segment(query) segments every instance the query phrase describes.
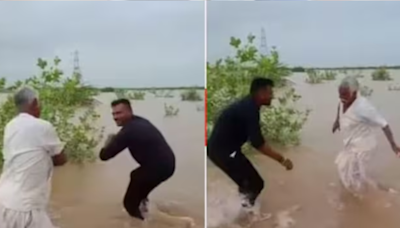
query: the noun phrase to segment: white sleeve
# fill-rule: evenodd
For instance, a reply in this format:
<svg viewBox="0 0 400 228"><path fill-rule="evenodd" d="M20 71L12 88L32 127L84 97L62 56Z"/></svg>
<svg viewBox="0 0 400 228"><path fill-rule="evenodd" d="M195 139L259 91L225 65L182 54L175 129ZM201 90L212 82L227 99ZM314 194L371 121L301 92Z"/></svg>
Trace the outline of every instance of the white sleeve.
<svg viewBox="0 0 400 228"><path fill-rule="evenodd" d="M360 105L359 114L363 120L374 126L382 128L387 126L388 124L388 122L386 120L379 112L370 102L366 101Z"/></svg>
<svg viewBox="0 0 400 228"><path fill-rule="evenodd" d="M45 150L49 153L50 156L55 156L59 154L63 151L64 147L64 144L63 144L58 136L57 132L53 125L52 125L49 123L46 127L45 129L42 146L43 146Z"/></svg>

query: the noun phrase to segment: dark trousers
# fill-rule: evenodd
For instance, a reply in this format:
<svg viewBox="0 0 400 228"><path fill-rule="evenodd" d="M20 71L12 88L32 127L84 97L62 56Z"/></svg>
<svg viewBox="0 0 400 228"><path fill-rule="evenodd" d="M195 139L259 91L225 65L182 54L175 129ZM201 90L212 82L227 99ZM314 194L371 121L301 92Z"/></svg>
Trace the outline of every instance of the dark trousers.
<svg viewBox="0 0 400 228"><path fill-rule="evenodd" d="M207 153L210 160L225 173L237 184L239 188L239 192L245 197L248 202L252 206L254 205L257 198L263 189L264 187L264 181L249 160L245 156L241 151L236 152L235 156L231 157L229 152L221 150L212 150L207 149Z"/></svg>
<svg viewBox="0 0 400 228"><path fill-rule="evenodd" d="M143 220L144 218L139 208L142 201L147 201L148 196L150 192L163 182L170 178L174 172L174 168L170 168L154 167L142 167L144 166L138 168L131 172L131 176L129 185L126 192L123 202L125 208L129 215L136 218Z"/></svg>

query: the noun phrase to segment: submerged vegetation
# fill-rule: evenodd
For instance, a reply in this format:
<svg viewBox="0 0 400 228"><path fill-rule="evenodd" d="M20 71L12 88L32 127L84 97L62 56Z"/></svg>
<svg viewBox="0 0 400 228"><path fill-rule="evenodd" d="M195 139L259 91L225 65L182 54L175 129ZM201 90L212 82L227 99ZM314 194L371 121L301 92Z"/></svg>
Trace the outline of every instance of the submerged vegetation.
<svg viewBox="0 0 400 228"><path fill-rule="evenodd" d="M398 84L392 84L388 86L388 91L400 91L400 85Z"/></svg>
<svg viewBox="0 0 400 228"><path fill-rule="evenodd" d="M95 123L99 117L92 102L98 91L82 83L80 75L75 74L70 77L65 76L59 68L60 59L56 57L52 63L39 59L37 65L41 71L39 75L29 78L24 81L18 81L14 84L8 87L9 92L14 92L22 86L30 86L38 91L42 110L41 117L54 125L62 141L67 144L65 146L65 151L71 161L79 163L87 161L93 161L95 158L95 149L103 135L103 128L99 128ZM13 100L12 94L9 94L5 102L0 105L0 138L3 139L4 129L5 125L16 115L16 111ZM4 89L6 82L3 78L0 89ZM0 142L0 148L4 148L2 139Z"/></svg>
<svg viewBox="0 0 400 228"><path fill-rule="evenodd" d="M324 70L324 71L312 69L307 69L306 72L307 75L306 82L310 84L317 84L321 83L325 80L330 81L336 80L337 73L335 71L331 70Z"/></svg>
<svg viewBox="0 0 400 228"><path fill-rule="evenodd" d="M317 70L311 69L307 69L306 72L307 75L306 82L310 84L318 84L323 82L323 78L322 77L318 72Z"/></svg>
<svg viewBox="0 0 400 228"><path fill-rule="evenodd" d="M360 94L365 97L369 97L372 96L373 90L373 89L369 87L364 85L364 87L363 85L360 89Z"/></svg>
<svg viewBox="0 0 400 228"><path fill-rule="evenodd" d="M295 145L300 143L300 132L309 114L309 110L300 110L295 108L295 104L300 97L291 86L284 86L285 78L291 74L291 70L285 65L280 60L278 51L274 48L268 56L259 53L254 43L255 36L249 35L245 43L240 39L232 37L230 41L230 45L235 51L235 55L220 59L214 63L207 63L207 131L209 134L215 121L222 109L234 101L248 95L250 83L254 77L264 77L272 79L277 86L276 91L276 104L268 108L262 109L260 115L262 131L266 138L277 144L284 145Z"/></svg>
<svg viewBox="0 0 400 228"><path fill-rule="evenodd" d="M157 98L173 98L174 96L173 91L169 90L152 90L151 93Z"/></svg>
<svg viewBox="0 0 400 228"><path fill-rule="evenodd" d="M381 67L373 71L372 76L371 74L372 80L377 81L388 81L392 80L392 79L388 70L384 67Z"/></svg>
<svg viewBox="0 0 400 228"><path fill-rule="evenodd" d="M142 91L129 91L123 90L119 89L121 90L116 90L115 95L116 93L117 98L119 99L123 98L131 100L144 100L145 98L146 93Z"/></svg>
<svg viewBox="0 0 400 228"><path fill-rule="evenodd" d="M174 107L175 106L169 105L168 105L165 103L164 103L165 117L177 116L179 112L179 109Z"/></svg>
<svg viewBox="0 0 400 228"><path fill-rule="evenodd" d="M181 93L181 97L182 101L201 101L203 100L201 95L199 94L197 90L193 89L188 89L190 90L187 90Z"/></svg>

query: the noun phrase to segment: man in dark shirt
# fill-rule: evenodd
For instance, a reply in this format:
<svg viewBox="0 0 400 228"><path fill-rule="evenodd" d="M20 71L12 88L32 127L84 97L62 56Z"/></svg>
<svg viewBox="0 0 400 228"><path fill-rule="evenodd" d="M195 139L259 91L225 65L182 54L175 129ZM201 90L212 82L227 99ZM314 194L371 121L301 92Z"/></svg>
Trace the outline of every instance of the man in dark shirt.
<svg viewBox="0 0 400 228"><path fill-rule="evenodd" d="M159 130L147 120L133 114L129 100L125 99L120 99L112 102L112 114L117 125L122 127L120 131L115 135L110 135L100 153L100 159L104 161L109 160L125 149L128 148L133 158L139 163L140 167L132 171L129 185L123 201L126 211L133 217L143 220L145 211L147 211L147 198L150 192L160 184L170 178L173 174L175 170L175 157L172 150Z"/></svg>
<svg viewBox="0 0 400 228"><path fill-rule="evenodd" d="M293 167L292 162L272 150L265 141L260 128L260 107L263 105L270 106L273 98L273 83L270 79L262 78L255 78L252 82L250 90L250 95L228 106L221 114L217 120L207 143L207 153L210 160L230 177L239 186L239 191L244 197L243 207L248 208L254 206L256 199L264 187L264 181L250 162L241 151L241 148L246 141L250 141L252 146L264 154L275 160L284 166L290 171Z"/></svg>

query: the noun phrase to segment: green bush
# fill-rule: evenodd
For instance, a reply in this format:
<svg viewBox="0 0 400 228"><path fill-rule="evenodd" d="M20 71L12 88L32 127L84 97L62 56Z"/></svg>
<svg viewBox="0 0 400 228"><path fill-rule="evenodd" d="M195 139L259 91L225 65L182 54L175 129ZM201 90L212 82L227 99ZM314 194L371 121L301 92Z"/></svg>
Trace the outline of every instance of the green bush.
<svg viewBox="0 0 400 228"><path fill-rule="evenodd" d="M169 90L155 90L153 93L156 98L173 98L174 96L173 91Z"/></svg>
<svg viewBox="0 0 400 228"><path fill-rule="evenodd" d="M305 72L305 68L303 67L294 67L290 70L293 72L300 73L304 73Z"/></svg>
<svg viewBox="0 0 400 228"><path fill-rule="evenodd" d="M136 92L131 93L133 92L128 93L128 95L129 99L136 100L144 100L145 98L146 93L141 91L134 91Z"/></svg>
<svg viewBox="0 0 400 228"><path fill-rule="evenodd" d="M204 110L204 105L198 105L197 104L196 109L198 112L203 112Z"/></svg>
<svg viewBox="0 0 400 228"><path fill-rule="evenodd" d="M372 80L377 81L388 81L392 80L392 79L388 70L384 67L379 67L378 69L374 70L371 76L372 76Z"/></svg>
<svg viewBox="0 0 400 228"><path fill-rule="evenodd" d="M364 78L363 72L360 70L354 70L354 72L350 74L357 78Z"/></svg>
<svg viewBox="0 0 400 228"><path fill-rule="evenodd" d="M239 39L232 37L230 44L236 53L235 56L230 56L212 63L207 63L207 132L209 134L216 119L223 109L234 101L248 95L250 83L255 76L269 78L273 80L277 86L275 91L277 99L275 104L271 107L262 109L260 115L262 130L266 138L274 143L282 145L297 145L300 141L300 132L308 116L309 110L301 111L293 107L300 97L295 92L293 88L285 86L285 78L291 74L290 69L281 63L278 52L274 48L268 56L262 55L259 53L254 43L255 36L249 35L245 44Z"/></svg>
<svg viewBox="0 0 400 228"><path fill-rule="evenodd" d="M324 78L323 79L323 75L320 74L319 71L312 69L307 69L306 72L307 75L306 82L310 84L317 84L322 83Z"/></svg>
<svg viewBox="0 0 400 228"><path fill-rule="evenodd" d="M121 89L117 90L116 89L115 93L118 99L138 100L144 100L145 98L146 93L141 91L137 91L131 92L133 91L128 91Z"/></svg>
<svg viewBox="0 0 400 228"><path fill-rule="evenodd" d="M179 109L174 107L175 106L169 105L168 105L164 103L165 117L169 117L178 115L179 111Z"/></svg>
<svg viewBox="0 0 400 228"><path fill-rule="evenodd" d="M115 89L111 87L105 87L100 90L102 92L115 92Z"/></svg>
<svg viewBox="0 0 400 228"><path fill-rule="evenodd" d="M317 84L321 83L325 80L330 81L336 80L337 73L335 71L331 70L324 70L326 71L311 69L307 69L306 72L307 75L306 82L310 84Z"/></svg>
<svg viewBox="0 0 400 228"><path fill-rule="evenodd" d="M369 97L372 96L373 90L373 89L367 86L362 86L360 89L360 94L365 97Z"/></svg>
<svg viewBox="0 0 400 228"><path fill-rule="evenodd" d="M323 72L323 79L326 80L333 81L331 80L336 80L337 73L335 71L331 70L327 70Z"/></svg>
<svg viewBox="0 0 400 228"><path fill-rule="evenodd" d="M41 71L40 75L31 77L24 81L18 81L13 85L9 87L13 92L17 89L24 85L30 86L38 91L40 104L42 109L41 114L41 118L51 122L55 127L62 141L66 143L65 150L67 155L72 162L82 163L82 162L95 160L95 149L103 135L103 128L98 128L95 123L99 116L92 102L97 91L81 83L79 74L71 77L65 77L62 72L58 67L61 60L55 57L52 67L45 60L39 59L37 64ZM5 125L16 115L16 111L13 100L13 96L10 94L0 108L0 148L3 148L3 137Z"/></svg>
<svg viewBox="0 0 400 228"><path fill-rule="evenodd" d="M201 95L200 95L196 89L191 89L187 90L181 93L181 97L182 101L201 101L202 99Z"/></svg>

